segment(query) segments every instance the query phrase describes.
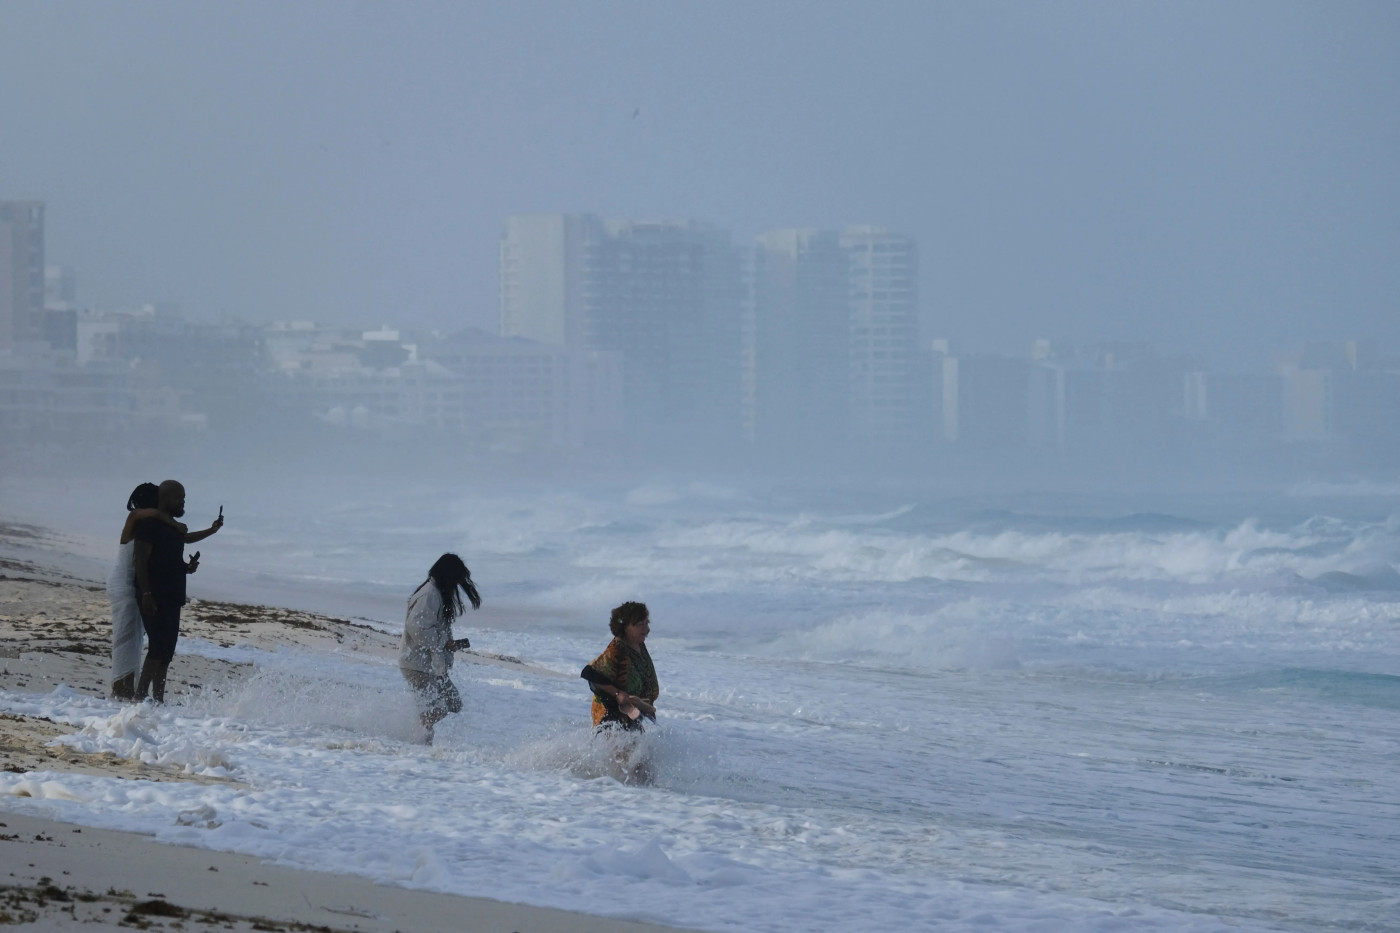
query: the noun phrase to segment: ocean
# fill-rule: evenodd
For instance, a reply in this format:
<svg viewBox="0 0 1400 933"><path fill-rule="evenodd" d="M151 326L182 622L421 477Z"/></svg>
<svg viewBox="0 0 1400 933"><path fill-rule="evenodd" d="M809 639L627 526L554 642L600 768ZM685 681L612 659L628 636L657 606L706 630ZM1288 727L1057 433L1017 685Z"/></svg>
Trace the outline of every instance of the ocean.
<svg viewBox="0 0 1400 933"><path fill-rule="evenodd" d="M908 486L800 488L681 480L607 484L393 485L346 479L267 485L234 479L188 484L191 528L226 508L227 528L206 543L192 595L322 610L398 631L405 601L440 552L459 552L473 571L485 604L456 623L477 650L522 662L458 668L465 712L440 724L435 747L415 745L412 708L393 662L182 641L180 650L257 663L252 679L177 696L165 707L125 708L63 689L46 696L0 693L0 708L72 724L74 747L173 763L240 783L145 782L71 774L0 774L3 807L408 886L714 930L776 931L995 930L1397 930L1400 911L1400 484L1315 484L1234 494L941 494ZM648 644L660 677L659 723L642 740L654 782L627 786L607 775L608 754L591 735L581 668L606 646L608 610L629 598L647 602L654 623ZM128 485L61 494L55 482L6 501L6 513L76 534L115 537Z"/></svg>

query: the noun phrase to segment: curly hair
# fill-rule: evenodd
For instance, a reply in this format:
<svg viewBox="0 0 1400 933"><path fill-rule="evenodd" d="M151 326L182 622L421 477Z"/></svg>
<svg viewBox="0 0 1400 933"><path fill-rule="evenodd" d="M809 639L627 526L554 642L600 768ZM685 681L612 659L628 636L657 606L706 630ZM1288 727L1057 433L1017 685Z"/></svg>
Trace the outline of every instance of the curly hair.
<svg viewBox="0 0 1400 933"><path fill-rule="evenodd" d="M159 487L152 483L146 482L136 486L129 498L126 507L128 511L145 508L154 508L158 507Z"/></svg>
<svg viewBox="0 0 1400 933"><path fill-rule="evenodd" d="M627 625L641 621L649 618L649 613L646 605L642 602L628 601L612 610L609 625L610 631L615 637L622 638Z"/></svg>

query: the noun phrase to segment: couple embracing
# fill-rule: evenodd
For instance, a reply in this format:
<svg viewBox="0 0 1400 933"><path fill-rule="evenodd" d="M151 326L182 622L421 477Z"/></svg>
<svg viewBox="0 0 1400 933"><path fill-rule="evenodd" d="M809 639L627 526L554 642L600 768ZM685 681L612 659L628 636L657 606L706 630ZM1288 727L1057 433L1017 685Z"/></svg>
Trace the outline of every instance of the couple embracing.
<svg viewBox="0 0 1400 933"><path fill-rule="evenodd" d="M186 577L198 569L199 551L186 560L183 545L200 541L216 533L224 523L222 512L207 529L192 532L179 520L185 513L185 489L181 483L169 479L158 485L144 482L133 491L127 502L128 515L121 534L118 558L107 582L113 613L111 691L114 698L135 702L146 698L148 690L155 703L164 702L166 677L179 635L180 612L186 601ZM140 663L143 631L149 644L145 662Z"/></svg>

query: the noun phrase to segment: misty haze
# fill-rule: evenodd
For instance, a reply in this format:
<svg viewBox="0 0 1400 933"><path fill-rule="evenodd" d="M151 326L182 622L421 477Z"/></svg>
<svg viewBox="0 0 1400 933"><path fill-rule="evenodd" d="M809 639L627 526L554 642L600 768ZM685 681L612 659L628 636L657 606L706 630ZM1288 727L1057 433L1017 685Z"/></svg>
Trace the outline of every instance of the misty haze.
<svg viewBox="0 0 1400 933"><path fill-rule="evenodd" d="M0 709L6 720L0 815L97 827L408 888L692 930L1383 930L1392 925L1400 838L1400 215L1400 9L1385 3L243 3L9 1L0 6ZM174 478L185 485L187 531L200 553L163 704L112 696L119 541L134 486ZM456 618L461 708L422 737L397 660L407 601L443 553L461 554L484 601ZM608 642L610 609L645 601L660 695L627 771L590 730L591 684L578 673ZM263 918L344 927L312 910ZM417 922L367 901L363 911L409 929Z"/></svg>

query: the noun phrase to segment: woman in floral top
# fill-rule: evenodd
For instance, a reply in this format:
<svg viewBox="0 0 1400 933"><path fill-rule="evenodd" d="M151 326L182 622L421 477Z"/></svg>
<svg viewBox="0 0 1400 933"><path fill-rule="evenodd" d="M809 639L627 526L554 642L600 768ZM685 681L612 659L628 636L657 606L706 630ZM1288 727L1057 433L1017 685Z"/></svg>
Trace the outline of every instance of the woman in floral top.
<svg viewBox="0 0 1400 933"><path fill-rule="evenodd" d="M655 720L654 703L660 693L655 670L645 644L649 629L649 614L645 604L629 601L612 610L609 626L614 637L604 652L583 669L581 676L589 682L593 693L592 719L599 731L617 729L641 731L643 718Z"/></svg>

